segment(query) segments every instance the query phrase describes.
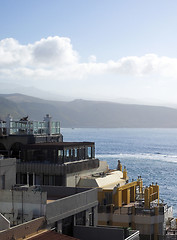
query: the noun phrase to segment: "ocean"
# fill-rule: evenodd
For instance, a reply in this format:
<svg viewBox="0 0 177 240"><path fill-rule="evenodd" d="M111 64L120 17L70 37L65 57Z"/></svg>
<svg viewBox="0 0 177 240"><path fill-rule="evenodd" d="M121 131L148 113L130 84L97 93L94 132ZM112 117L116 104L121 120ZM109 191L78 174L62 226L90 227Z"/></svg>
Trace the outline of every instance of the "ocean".
<svg viewBox="0 0 177 240"><path fill-rule="evenodd" d="M169 206L173 206L173 213L177 218L177 129L143 129L121 128L73 128L75 129L67 128L62 128L61 131L64 137L64 141L91 141L95 142L96 152L96 157L102 160L106 160L112 170L117 167L117 161L120 160L123 166L126 166L130 182L133 178L134 180L141 176L145 186L149 186L152 182L155 183L157 182L160 187L160 200L166 202Z"/></svg>

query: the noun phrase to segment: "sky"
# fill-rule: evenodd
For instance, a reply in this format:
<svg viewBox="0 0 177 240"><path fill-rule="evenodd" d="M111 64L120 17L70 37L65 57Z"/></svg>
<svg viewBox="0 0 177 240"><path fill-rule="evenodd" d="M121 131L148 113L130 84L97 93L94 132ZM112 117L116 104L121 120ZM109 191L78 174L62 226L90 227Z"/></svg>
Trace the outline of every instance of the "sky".
<svg viewBox="0 0 177 240"><path fill-rule="evenodd" d="M7 93L18 92L38 97L68 100L75 99L85 99L119 101L141 102L168 103L177 104L177 24L177 0L150 0L146 1L138 0L91 0L87 1L79 0L50 0L16 0L0 0L0 93Z"/></svg>

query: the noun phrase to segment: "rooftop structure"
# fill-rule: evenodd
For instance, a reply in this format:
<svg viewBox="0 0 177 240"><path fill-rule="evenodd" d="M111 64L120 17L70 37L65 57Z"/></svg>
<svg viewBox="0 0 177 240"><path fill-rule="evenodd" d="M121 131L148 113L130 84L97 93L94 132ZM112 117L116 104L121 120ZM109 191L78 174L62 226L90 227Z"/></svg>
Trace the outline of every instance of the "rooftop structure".
<svg viewBox="0 0 177 240"><path fill-rule="evenodd" d="M73 225L74 217L76 225L82 221L83 225L92 226L96 226L97 222L97 189L77 188L79 189L65 187L43 186L35 186L31 187L25 186L16 186L10 190L0 190L0 213L10 221L11 227L40 217L45 216L46 220L46 224L52 228L56 228L58 232L59 231L66 232L63 226L62 230L62 224L57 226L56 224L66 218L72 216L71 224ZM90 213L90 219L88 222L87 220ZM78 214L82 212L82 215Z"/></svg>
<svg viewBox="0 0 177 240"><path fill-rule="evenodd" d="M168 223L170 218L174 223L175 219L173 217L172 207L169 207L166 203L160 202L159 195L159 186L153 183L148 187L143 187L143 182L140 175L136 181L129 182L128 180L126 167L122 170L122 166L119 160L117 170L109 171L104 174L93 174L89 176L81 177L78 183L77 187L89 187L98 188L98 199L99 203L98 208L98 225L111 226L120 226L135 229L140 231L140 239L153 239L155 240L160 239L164 239L166 234L166 223ZM167 231L172 234L172 231Z"/></svg>
<svg viewBox="0 0 177 240"><path fill-rule="evenodd" d="M60 131L59 122L51 122L51 116L47 114L43 122L31 121L26 117L19 120L13 120L9 114L5 121L0 121L0 154L6 158L9 157L17 158L17 183L20 184L37 185L72 186L72 187L76 186L76 175L87 172L94 171L99 168L99 160L95 158L95 146L94 142L63 142L63 137Z"/></svg>
<svg viewBox="0 0 177 240"><path fill-rule="evenodd" d="M77 186L81 187L85 187L100 188L108 190L113 190L117 185L121 186L125 185L127 180L128 180L128 177L126 177L124 178L123 174L121 171L117 171L116 170L112 171L109 171L105 173L101 173L93 174L89 176L87 176L81 177L79 181Z"/></svg>
<svg viewBox="0 0 177 240"><path fill-rule="evenodd" d="M74 187L76 180L76 174L84 172L88 172L93 171L99 167L99 160L95 158L95 146L93 142L53 142L51 143L45 143L27 144L22 147L20 160L17 161L17 183L20 184L37 185L35 184L41 185L70 186Z"/></svg>
<svg viewBox="0 0 177 240"><path fill-rule="evenodd" d="M12 225L25 222L38 217L45 216L46 222L50 228L54 228L59 232L66 233L72 235L75 228L76 237L83 239L89 239L84 236L83 232L87 231L94 236L95 232L95 227L98 217L98 222L99 226L115 228L119 227L130 228L140 231L141 240L148 239L158 240L165 237L166 227L166 223L170 221L174 223L172 208L159 201L159 187L156 183L145 188L140 175L136 181L129 182L126 167L122 170L122 166L119 160L116 171L108 169L107 163L95 158L95 146L94 142L63 142L62 134L52 134L51 129L51 118L47 115L43 122L48 122L47 126L48 131L39 131L28 134L24 130L19 135L19 127L15 134L10 134L10 128L6 128L6 135L2 134L0 137L0 153L4 155L17 158L16 170L17 184L25 184L25 187L18 188L14 188L9 192L4 191L0 195L0 211ZM8 222L0 216L4 226L8 226ZM114 229L116 234L123 236L123 232ZM101 230L97 228L96 232L101 234ZM104 237L110 230L105 230L105 232ZM67 188L63 186L68 186L73 188ZM2 131L4 134L4 130L1 126ZM27 119L23 119L22 121L27 121ZM132 237L134 240L137 236Z"/></svg>
<svg viewBox="0 0 177 240"><path fill-rule="evenodd" d="M44 118L44 121L38 122L40 121L32 121L27 118L29 117L24 117L19 120L14 120L9 114L7 117L5 121L0 120L0 154L2 154L6 157L14 157L18 159L21 158L21 154L23 146L27 144L45 143L54 142L61 142L63 141L63 137L61 133L60 132L60 123L58 122L53 122L51 121L51 117L48 113Z"/></svg>
<svg viewBox="0 0 177 240"><path fill-rule="evenodd" d="M10 114L9 114L6 119L5 121L1 120L0 121L0 136L19 135L51 135L60 134L60 122L58 121L55 122L51 121L51 116L48 114L45 116L43 121L32 121L28 119L28 116L26 117L21 118L20 120L16 120L12 118Z"/></svg>
<svg viewBox="0 0 177 240"><path fill-rule="evenodd" d="M75 188L44 186L34 186L32 187L22 186L13 188L11 191L3 190L0 191L0 211L3 214L2 221L0 216L1 227L0 232L0 239L4 240L13 239L48 239L47 237L54 236L54 239L69 239L63 235L68 235L76 238L85 240L90 239L97 240L99 235L104 240L109 236L114 240L118 239L122 240L127 239L137 240L139 236L139 231L129 231L119 228L111 228L97 227L97 207L98 203L97 198L97 189ZM51 234L47 229L51 229L55 230L55 233Z"/></svg>

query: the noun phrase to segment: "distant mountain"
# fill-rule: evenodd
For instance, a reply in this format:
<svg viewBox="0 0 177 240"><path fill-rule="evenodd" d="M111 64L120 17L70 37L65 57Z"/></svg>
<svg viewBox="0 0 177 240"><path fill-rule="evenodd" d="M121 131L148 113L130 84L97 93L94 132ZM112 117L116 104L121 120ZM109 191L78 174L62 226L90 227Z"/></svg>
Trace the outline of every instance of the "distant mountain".
<svg viewBox="0 0 177 240"><path fill-rule="evenodd" d="M28 95L35 97L37 96L38 97L44 99L50 100L65 101L69 101L73 100L73 97L69 96L65 96L60 93L53 91L52 92L43 90L40 89L35 87L23 86L14 82L15 83L8 84L5 82L1 82L0 93L1 94L12 94L17 92L21 94ZM57 90L58 92L58 89Z"/></svg>
<svg viewBox="0 0 177 240"><path fill-rule="evenodd" d="M32 97L20 94L0 94L0 118L4 119L9 112L15 118L20 118L27 115L34 120L42 120L44 116L48 113L52 116L54 120L59 120L62 127L113 127L143 128L166 128L177 127L177 110L172 108L159 106L151 106L132 104L123 104L110 102L98 101L89 101L80 99L68 102L64 101L50 101Z"/></svg>
<svg viewBox="0 0 177 240"><path fill-rule="evenodd" d="M14 102L9 100L4 97L3 98L0 94L0 119L4 119L10 112L14 117L17 117L25 114L25 113L21 107L17 104Z"/></svg>

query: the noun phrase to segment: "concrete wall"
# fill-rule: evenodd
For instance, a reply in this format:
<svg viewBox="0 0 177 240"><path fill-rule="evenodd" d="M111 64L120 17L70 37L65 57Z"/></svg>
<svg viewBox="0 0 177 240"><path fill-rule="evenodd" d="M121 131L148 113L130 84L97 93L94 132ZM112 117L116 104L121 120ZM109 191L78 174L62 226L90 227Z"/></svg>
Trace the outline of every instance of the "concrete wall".
<svg viewBox="0 0 177 240"><path fill-rule="evenodd" d="M86 170L90 170L96 168L100 167L99 166L99 160L97 159L83 159L85 160L81 160L73 162L65 163L66 168L66 172L67 174L79 172Z"/></svg>
<svg viewBox="0 0 177 240"><path fill-rule="evenodd" d="M134 217L134 221L138 224L152 224L159 223L157 224L162 223L164 222L164 215L151 216L147 215L135 215Z"/></svg>
<svg viewBox="0 0 177 240"><path fill-rule="evenodd" d="M0 231L7 229L11 228L10 227L10 223L1 213L0 216Z"/></svg>
<svg viewBox="0 0 177 240"><path fill-rule="evenodd" d="M51 179L56 179L58 180L53 180L53 184L51 181L49 185L54 185L58 186L62 185L65 186L74 187L76 182L75 179L75 174L76 176L79 171L80 174L84 172L87 172L87 174L90 174L98 168L99 164L99 160L97 159L89 159L85 160L82 160L74 162L70 162L63 164L56 164L36 163L31 163L17 162L17 183L20 184L26 184L26 183L22 181L20 176L23 174L27 175L27 173L31 174L35 174L37 177L35 177L36 181L34 184L41 185L43 185L47 183L44 181L45 175L49 177L55 177Z"/></svg>
<svg viewBox="0 0 177 240"><path fill-rule="evenodd" d="M90 190L90 188L77 188L73 187L57 186L40 186L41 190L45 192L47 192L47 194L48 198L52 197L56 197L57 196L58 198L70 196L75 194L84 192L88 190Z"/></svg>
<svg viewBox="0 0 177 240"><path fill-rule="evenodd" d="M19 225L3 231L0 231L0 239L3 240L18 239L22 239L29 235L33 233L36 233L42 229L44 229L46 226L45 218L43 217L36 219Z"/></svg>
<svg viewBox="0 0 177 240"><path fill-rule="evenodd" d="M14 158L10 158L6 159L0 159L0 190L3 189L11 189L14 184L15 186L16 182L16 159Z"/></svg>
<svg viewBox="0 0 177 240"><path fill-rule="evenodd" d="M6 150L10 150L13 144L17 142L24 144L27 144L29 142L34 142L34 137L32 136L17 136L13 135L15 136L2 137L0 138L0 142L5 146Z"/></svg>
<svg viewBox="0 0 177 240"><path fill-rule="evenodd" d="M99 161L99 167L90 169L88 170L83 170L79 172L78 170L73 174L74 173L67 174L66 181L66 186L70 187L74 187L77 186L78 183L81 177L86 176L87 176L101 172L107 172L108 170L108 165L106 161Z"/></svg>
<svg viewBox="0 0 177 240"><path fill-rule="evenodd" d="M51 142L51 138L53 142L63 142L63 135L61 134L57 134L59 135L50 135L52 136L44 135L15 135L5 136L0 138L0 143L2 143L8 151L10 149L14 143L28 144L36 143L47 142Z"/></svg>
<svg viewBox="0 0 177 240"><path fill-rule="evenodd" d="M93 207L97 207L98 202L97 199L97 189L93 189L79 193L77 193L74 195L69 196L55 201L47 204L46 211L46 215L47 223L50 224L51 224L60 220L76 214L80 212L84 211Z"/></svg>
<svg viewBox="0 0 177 240"><path fill-rule="evenodd" d="M100 225L104 225L108 223L109 221L112 226L118 226L129 227L129 224L133 224L135 229L139 230L141 235L142 234L149 235L154 234L154 225L157 224L158 224L158 228L159 234L163 234L164 216L165 215L158 215L154 216L148 215L141 215L125 214L105 213L98 213L98 224Z"/></svg>
<svg viewBox="0 0 177 240"><path fill-rule="evenodd" d="M66 174L66 168L64 164L61 165L57 164L38 163L31 163L17 162L17 173L21 173L26 174L27 172L31 173L40 174L57 175L61 175Z"/></svg>
<svg viewBox="0 0 177 240"><path fill-rule="evenodd" d="M97 159L85 159L87 160L82 160L73 162L69 162L64 164L55 164L37 163L28 163L18 162L17 165L17 174L18 172L23 173L28 173L26 172L39 174L41 173L48 174L54 175L52 174L60 175L78 172L86 170L89 170L100 167L99 166L99 160Z"/></svg>
<svg viewBox="0 0 177 240"><path fill-rule="evenodd" d="M107 239L116 240L124 240L124 230L122 229L117 228L101 227L92 227L78 226L74 226L74 237L84 240L91 240L89 239L96 240L100 239L103 240L109 240Z"/></svg>
<svg viewBox="0 0 177 240"><path fill-rule="evenodd" d="M0 212L10 221L11 225L15 225L21 223L31 220L35 217L39 217L44 215L45 213L46 206L47 194L46 192L37 192L28 190L28 191L5 190L1 190L0 193Z"/></svg>

